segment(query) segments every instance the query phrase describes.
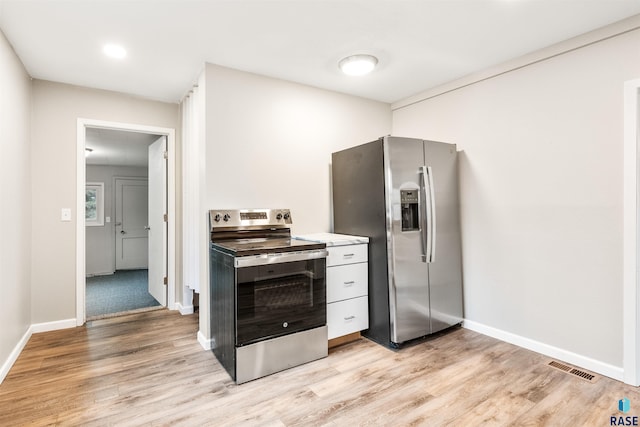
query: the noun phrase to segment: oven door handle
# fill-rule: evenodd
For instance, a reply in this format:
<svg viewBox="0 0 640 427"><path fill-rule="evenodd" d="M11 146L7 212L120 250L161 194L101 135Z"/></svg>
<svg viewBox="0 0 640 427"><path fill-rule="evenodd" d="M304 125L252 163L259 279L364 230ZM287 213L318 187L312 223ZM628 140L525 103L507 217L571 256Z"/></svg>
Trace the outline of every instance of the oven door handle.
<svg viewBox="0 0 640 427"><path fill-rule="evenodd" d="M237 268L257 266L309 260L315 259L326 258L328 255L328 251L324 249L317 250L293 252L289 252L273 254L265 254L253 256L248 256L235 258L235 267Z"/></svg>

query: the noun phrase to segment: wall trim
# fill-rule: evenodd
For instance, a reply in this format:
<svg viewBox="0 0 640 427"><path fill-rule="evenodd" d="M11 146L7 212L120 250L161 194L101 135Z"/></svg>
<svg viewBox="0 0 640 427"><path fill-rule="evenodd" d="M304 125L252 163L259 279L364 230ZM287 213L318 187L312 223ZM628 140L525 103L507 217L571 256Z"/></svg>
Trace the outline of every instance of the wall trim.
<svg viewBox="0 0 640 427"><path fill-rule="evenodd" d="M192 314L194 313L194 309L193 305L189 306L183 306L181 303L177 302L176 305L176 309L183 315L187 315Z"/></svg>
<svg viewBox="0 0 640 427"><path fill-rule="evenodd" d="M15 363L24 348L29 340L32 334L32 327L29 327L25 333L16 345L8 357L0 368L0 384L2 383Z"/></svg>
<svg viewBox="0 0 640 427"><path fill-rule="evenodd" d="M495 328L470 320L463 320L463 327L465 328L497 339L565 362L611 378L619 381L623 381L623 368L615 366L575 353L537 341Z"/></svg>
<svg viewBox="0 0 640 427"><path fill-rule="evenodd" d="M639 316L640 302L638 261L640 242L640 213L638 207L640 199L640 169L638 155L640 148L639 128L640 124L640 79L625 82L624 89L624 122L623 195L623 330L623 356L624 382L634 386L640 385L640 368L638 358L640 354L640 320Z"/></svg>
<svg viewBox="0 0 640 427"><path fill-rule="evenodd" d="M68 319L49 322L39 323L31 325L30 329L32 333L39 333L52 331L64 329L72 328L76 327L76 318L71 318L73 319Z"/></svg>
<svg viewBox="0 0 640 427"><path fill-rule="evenodd" d="M640 14L638 14L598 29L569 39L517 58L502 63L486 69L422 92L391 104L391 110L395 111L450 92L535 64L576 50L626 33L640 29Z"/></svg>
<svg viewBox="0 0 640 427"><path fill-rule="evenodd" d="M76 327L76 318L57 321L32 324L29 327L0 368L0 384L2 383L15 363L33 334L38 333L71 328Z"/></svg>
<svg viewBox="0 0 640 427"><path fill-rule="evenodd" d="M198 341L204 350L212 350L213 346L213 340L211 339L206 338L200 329L197 334L197 337Z"/></svg>

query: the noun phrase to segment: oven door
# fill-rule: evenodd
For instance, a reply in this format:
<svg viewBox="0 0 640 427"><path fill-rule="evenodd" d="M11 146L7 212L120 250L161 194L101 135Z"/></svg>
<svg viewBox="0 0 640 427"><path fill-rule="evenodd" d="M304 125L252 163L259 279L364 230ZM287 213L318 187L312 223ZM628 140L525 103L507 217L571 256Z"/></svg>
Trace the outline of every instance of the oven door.
<svg viewBox="0 0 640 427"><path fill-rule="evenodd" d="M326 321L326 250L311 251L250 258L237 258L236 264L237 284L236 294L237 302L236 345L240 346L325 325Z"/></svg>

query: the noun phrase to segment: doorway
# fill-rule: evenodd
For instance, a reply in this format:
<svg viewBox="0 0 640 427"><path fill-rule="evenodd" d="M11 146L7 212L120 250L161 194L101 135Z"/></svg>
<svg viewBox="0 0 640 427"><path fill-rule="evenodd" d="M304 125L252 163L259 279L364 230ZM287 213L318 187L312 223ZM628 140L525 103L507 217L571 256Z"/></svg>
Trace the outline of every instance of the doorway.
<svg viewBox="0 0 640 427"><path fill-rule="evenodd" d="M175 148L174 130L127 124L78 119L78 219L87 217L85 221L78 221L77 234L77 324L81 326L87 320L164 307L174 309L175 301L174 279L175 223L173 219L175 210L175 165L172 159ZM111 289L109 298L119 301L97 311L89 288L98 283L103 291ZM90 185L102 192L101 207L90 212L86 205L91 198L89 192ZM96 216L100 217L96 224L90 224Z"/></svg>
<svg viewBox="0 0 640 427"><path fill-rule="evenodd" d="M157 203L150 207L150 199L166 200L166 185L154 185L153 191L162 194L151 194L149 182L166 183L166 161L163 156L148 156L159 149L164 153L166 136L128 131L87 127L85 133L87 194L86 198L87 208L85 215L86 227L86 274L85 303L86 317L90 320L161 308L166 305L166 288L163 282L165 271L166 242L162 228L166 228L164 222L156 223L153 231L159 233L161 239L153 244L158 248L150 252L152 237L151 218L163 218L167 203ZM99 188L104 192L99 199L93 198L92 188ZM150 293L152 282L155 288L154 296Z"/></svg>

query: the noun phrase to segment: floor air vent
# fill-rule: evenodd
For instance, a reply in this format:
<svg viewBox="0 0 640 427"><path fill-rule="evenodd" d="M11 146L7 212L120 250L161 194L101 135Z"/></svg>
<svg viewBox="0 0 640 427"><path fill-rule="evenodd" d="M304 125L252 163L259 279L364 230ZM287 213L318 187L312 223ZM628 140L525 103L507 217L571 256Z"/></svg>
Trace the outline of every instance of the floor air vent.
<svg viewBox="0 0 640 427"><path fill-rule="evenodd" d="M596 376L590 373L574 368L571 366L555 361L551 361L548 365L567 373L574 375L586 381L590 382L594 382L597 378Z"/></svg>
<svg viewBox="0 0 640 427"><path fill-rule="evenodd" d="M551 366L566 372L570 372L572 368L569 366L556 361L553 361L548 364Z"/></svg>

